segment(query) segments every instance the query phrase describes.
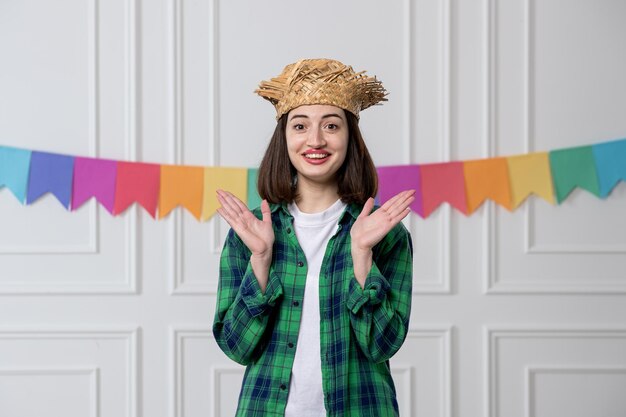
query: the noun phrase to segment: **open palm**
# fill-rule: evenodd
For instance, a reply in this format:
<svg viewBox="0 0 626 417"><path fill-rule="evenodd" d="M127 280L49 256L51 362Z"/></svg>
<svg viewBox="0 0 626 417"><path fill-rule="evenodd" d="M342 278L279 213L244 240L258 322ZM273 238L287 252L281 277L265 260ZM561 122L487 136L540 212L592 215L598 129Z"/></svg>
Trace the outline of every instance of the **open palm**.
<svg viewBox="0 0 626 417"><path fill-rule="evenodd" d="M375 212L371 213L374 205L374 198L369 198L365 204L360 214L351 229L352 246L362 251L367 251L371 249L379 242L383 239L386 234L404 218L407 216L410 211L409 205L414 201L415 190L407 190L396 195L386 202Z"/></svg>
<svg viewBox="0 0 626 417"><path fill-rule="evenodd" d="M222 206L216 210L233 229L252 253L253 255L261 257L271 256L272 247L275 238L271 220L271 214L269 206L266 200L263 200L261 205L262 217L261 221L246 207L244 203L232 194L226 191L218 190L217 197Z"/></svg>

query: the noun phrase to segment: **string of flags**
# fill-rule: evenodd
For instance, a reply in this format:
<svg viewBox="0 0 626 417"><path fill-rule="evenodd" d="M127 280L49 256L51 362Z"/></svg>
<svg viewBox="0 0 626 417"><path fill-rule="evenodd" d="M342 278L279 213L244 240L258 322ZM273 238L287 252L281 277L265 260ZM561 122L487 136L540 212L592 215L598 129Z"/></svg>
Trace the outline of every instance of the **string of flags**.
<svg viewBox="0 0 626 417"><path fill-rule="evenodd" d="M73 156L5 146L0 146L0 188L7 187L22 204L31 204L46 193L52 193L67 210L76 210L93 196L112 215L119 215L136 202L154 218L164 219L175 207L182 206L200 221L206 221L214 215L219 205L214 193L218 189L228 190L252 208L261 204L256 189L257 168L194 166L159 164ZM410 208L425 219L444 202L466 215L473 214L488 198L511 212L533 193L552 204L560 204L577 186L600 198L606 198L621 179L626 182L626 138L589 145L517 155L473 160L377 167L379 178L378 202L383 203L397 193L406 189L416 189L416 197Z"/></svg>

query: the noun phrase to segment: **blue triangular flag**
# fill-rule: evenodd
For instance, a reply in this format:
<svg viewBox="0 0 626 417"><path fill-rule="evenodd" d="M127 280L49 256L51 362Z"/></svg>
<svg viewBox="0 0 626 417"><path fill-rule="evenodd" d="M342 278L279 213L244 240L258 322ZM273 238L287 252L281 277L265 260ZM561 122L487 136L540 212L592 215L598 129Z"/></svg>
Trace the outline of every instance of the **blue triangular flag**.
<svg viewBox="0 0 626 417"><path fill-rule="evenodd" d="M592 146L594 155L600 188L600 197L606 197L620 180L626 181L626 139L612 141L598 144Z"/></svg>
<svg viewBox="0 0 626 417"><path fill-rule="evenodd" d="M3 146L0 146L0 187L5 186L10 189L17 199L23 204L25 200L28 179L31 151L27 150Z"/></svg>
<svg viewBox="0 0 626 417"><path fill-rule="evenodd" d="M30 171L26 203L30 204L38 198L47 192L52 192L62 205L67 209L69 209L71 198L74 157L64 155L33 151L31 156Z"/></svg>

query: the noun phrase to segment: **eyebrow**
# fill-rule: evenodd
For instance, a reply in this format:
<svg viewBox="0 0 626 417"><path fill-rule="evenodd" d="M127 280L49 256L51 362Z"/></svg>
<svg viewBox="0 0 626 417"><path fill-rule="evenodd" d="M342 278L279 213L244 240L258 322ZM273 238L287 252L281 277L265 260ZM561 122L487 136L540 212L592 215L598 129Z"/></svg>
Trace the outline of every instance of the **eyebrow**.
<svg viewBox="0 0 626 417"><path fill-rule="evenodd" d="M336 117L341 119L341 117L340 115L335 113L330 113L332 114L327 114L321 117L323 119L331 117ZM297 115L292 116L290 120L292 120L298 118L310 118L306 115L305 115L295 114Z"/></svg>

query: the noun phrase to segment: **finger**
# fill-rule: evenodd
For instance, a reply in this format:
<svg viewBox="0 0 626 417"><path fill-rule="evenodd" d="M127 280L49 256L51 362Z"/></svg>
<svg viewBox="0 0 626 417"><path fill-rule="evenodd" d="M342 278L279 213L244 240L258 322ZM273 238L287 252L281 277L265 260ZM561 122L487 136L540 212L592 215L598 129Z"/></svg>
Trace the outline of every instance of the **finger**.
<svg viewBox="0 0 626 417"><path fill-rule="evenodd" d="M227 216L228 218L232 218L235 214L232 210L229 203L226 198L222 195L218 193L217 196L218 201L221 205L220 209L223 214L223 216Z"/></svg>
<svg viewBox="0 0 626 417"><path fill-rule="evenodd" d="M221 212L222 217L229 222L231 226L235 223L240 223L242 218L239 212L232 209L232 205L226 200L223 198L218 196L218 198L222 204L222 207L219 208Z"/></svg>
<svg viewBox="0 0 626 417"><path fill-rule="evenodd" d="M231 193L229 191L228 193L231 198L231 202L232 200L238 207L241 211L241 212L245 212L250 211L248 207L237 197Z"/></svg>
<svg viewBox="0 0 626 417"><path fill-rule="evenodd" d="M222 197L231 202L236 205L236 201L239 199L236 196L228 191L224 190L218 190L218 194L222 195Z"/></svg>
<svg viewBox="0 0 626 417"><path fill-rule="evenodd" d="M388 201L383 205L384 211L385 211L395 216L398 212L402 212L407 206L407 202L409 198L414 198L415 190L408 190L402 192L398 194Z"/></svg>
<svg viewBox="0 0 626 417"><path fill-rule="evenodd" d="M221 207L216 210L222 217L237 234L245 240L244 235L249 231L249 226L242 217L238 213L234 213L223 208L225 207Z"/></svg>
<svg viewBox="0 0 626 417"><path fill-rule="evenodd" d="M406 190L408 191L403 191L395 195L385 202L380 208L384 211L386 211L390 209L397 201L405 196L410 190Z"/></svg>
<svg viewBox="0 0 626 417"><path fill-rule="evenodd" d="M362 210L358 217L364 217L368 216L371 212L373 208L374 204L374 200L371 196L366 202L364 205Z"/></svg>
<svg viewBox="0 0 626 417"><path fill-rule="evenodd" d="M243 220L244 219L248 218L248 220L252 219L252 218L256 219L256 217L246 205L236 196L229 192L225 191L230 197L229 201L236 207L235 211L236 210Z"/></svg>
<svg viewBox="0 0 626 417"><path fill-rule="evenodd" d="M221 217L228 223L231 228L235 229L235 227L236 223L232 220L231 216L222 209L221 207L216 210Z"/></svg>
<svg viewBox="0 0 626 417"><path fill-rule="evenodd" d="M271 213L270 209L269 204L265 198L261 203L261 210L262 214L263 222L271 222Z"/></svg>
<svg viewBox="0 0 626 417"><path fill-rule="evenodd" d="M406 209L395 218L395 224L399 223L401 221L405 218L407 217L411 210L408 206Z"/></svg>
<svg viewBox="0 0 626 417"><path fill-rule="evenodd" d="M403 219L409 214L411 210L410 205L414 200L416 198L412 197L411 198L407 200L405 204L392 214L392 218L395 223L397 223Z"/></svg>
<svg viewBox="0 0 626 417"><path fill-rule="evenodd" d="M227 192L222 191L221 193L218 193L218 198L224 207L226 209L234 215L242 215L242 210L237 204L234 196Z"/></svg>
<svg viewBox="0 0 626 417"><path fill-rule="evenodd" d="M415 199L415 195L407 195L406 197L400 200L396 201L396 203L390 208L388 210L389 215L393 217L397 216L403 213L406 209L410 207L410 205Z"/></svg>

